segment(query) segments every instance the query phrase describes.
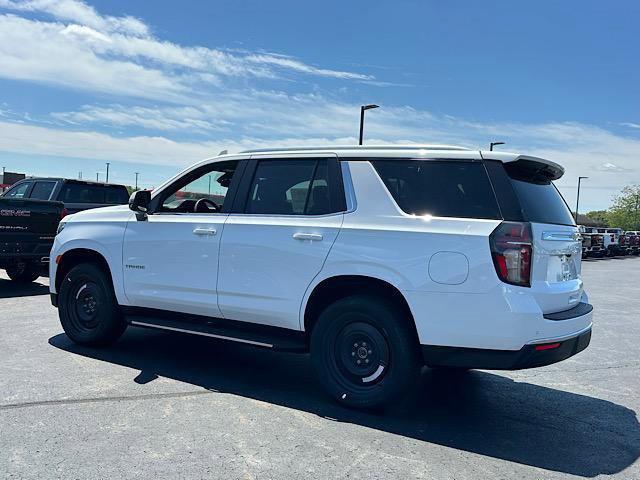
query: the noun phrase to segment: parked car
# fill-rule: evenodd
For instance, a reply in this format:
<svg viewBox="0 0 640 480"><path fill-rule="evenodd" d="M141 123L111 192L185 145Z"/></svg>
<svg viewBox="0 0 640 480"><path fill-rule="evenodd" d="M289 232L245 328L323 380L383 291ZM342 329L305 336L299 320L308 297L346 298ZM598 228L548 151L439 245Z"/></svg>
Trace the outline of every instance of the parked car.
<svg viewBox="0 0 640 480"><path fill-rule="evenodd" d="M0 269L5 269L10 279L19 282L32 282L40 276L48 275L49 254L52 246L58 224L63 214L63 204L59 202L14 198L8 198L0 197Z"/></svg>
<svg viewBox="0 0 640 480"><path fill-rule="evenodd" d="M597 228L581 226L579 227L582 238L582 257L585 258L591 257L602 258L605 254L604 242L603 235L597 232Z"/></svg>
<svg viewBox="0 0 640 480"><path fill-rule="evenodd" d="M376 407L396 401L412 384L421 365L452 368L517 369L543 366L569 358L587 347L591 337L592 309L582 283L580 235L568 207L552 182L562 176L565 170L554 162L529 156L499 152L481 152L447 146L364 147L259 150L216 157L193 165L155 190L134 192L128 205L82 212L63 219L51 253L50 279L52 303L58 308L62 327L71 340L87 346L114 343L129 325L211 337L276 350L309 351L319 381L336 400L352 407Z"/></svg>
<svg viewBox="0 0 640 480"><path fill-rule="evenodd" d="M614 229L602 228L598 228L597 232L603 235L604 247L606 252L606 256L613 256L620 255L619 232Z"/></svg>
<svg viewBox="0 0 640 480"><path fill-rule="evenodd" d="M640 231L626 231L625 233L629 239L630 253L633 255L640 255Z"/></svg>
<svg viewBox="0 0 640 480"><path fill-rule="evenodd" d="M129 196L127 188L123 185L111 184L59 178L30 178L18 182L2 195L7 198L23 198L60 201L64 203L65 215L74 213L88 209L106 206L127 204Z"/></svg>

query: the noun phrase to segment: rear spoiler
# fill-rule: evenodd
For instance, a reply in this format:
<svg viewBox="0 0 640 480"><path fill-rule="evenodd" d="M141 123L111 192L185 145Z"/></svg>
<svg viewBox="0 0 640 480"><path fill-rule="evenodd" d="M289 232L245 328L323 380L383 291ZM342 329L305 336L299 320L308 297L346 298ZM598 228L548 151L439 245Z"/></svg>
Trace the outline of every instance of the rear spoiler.
<svg viewBox="0 0 640 480"><path fill-rule="evenodd" d="M513 178L536 183L548 183L552 181L557 180L563 176L565 172L563 167L551 161L535 157L521 155L510 161L504 162L505 168L511 177Z"/></svg>
<svg viewBox="0 0 640 480"><path fill-rule="evenodd" d="M560 165L554 162L538 157L517 154L508 152L484 151L479 151L481 157L486 160L497 160L502 162L511 177L529 182L540 183L548 183L562 177L565 172L564 168Z"/></svg>

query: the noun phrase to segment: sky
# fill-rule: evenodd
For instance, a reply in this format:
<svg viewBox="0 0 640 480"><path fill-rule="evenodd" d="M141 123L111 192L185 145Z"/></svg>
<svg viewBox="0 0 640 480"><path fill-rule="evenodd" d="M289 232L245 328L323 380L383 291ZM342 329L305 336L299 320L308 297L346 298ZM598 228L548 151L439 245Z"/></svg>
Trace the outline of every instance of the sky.
<svg viewBox="0 0 640 480"><path fill-rule="evenodd" d="M356 144L360 104L377 103L381 108L367 112L364 143L436 143L486 149L490 141L506 141L499 149L549 158L564 166L567 174L556 183L571 206L575 203L577 176L588 176L581 188L580 211L606 208L622 186L640 182L640 38L637 27L640 5L636 0L605 2L599 0L473 1L325 1L320 2L224 0L213 1L73 0L0 0L0 166L32 175L51 175L104 180L106 162L110 162L110 181L132 185L138 171L140 187L153 187L192 163L227 150L231 153L249 148L303 145Z"/></svg>

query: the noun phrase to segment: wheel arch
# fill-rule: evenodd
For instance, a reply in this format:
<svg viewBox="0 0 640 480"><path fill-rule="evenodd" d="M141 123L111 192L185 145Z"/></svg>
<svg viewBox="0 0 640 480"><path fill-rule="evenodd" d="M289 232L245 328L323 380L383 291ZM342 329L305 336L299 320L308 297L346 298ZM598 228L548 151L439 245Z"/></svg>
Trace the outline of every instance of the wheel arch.
<svg viewBox="0 0 640 480"><path fill-rule="evenodd" d="M84 263L94 263L106 272L113 285L113 277L111 269L105 257L98 251L88 248L72 248L56 258L57 266L55 280L55 288L58 293L63 280L69 271L77 265Z"/></svg>
<svg viewBox="0 0 640 480"><path fill-rule="evenodd" d="M304 307L303 320L303 329L309 336L321 312L331 303L342 298L357 294L371 294L378 295L389 300L403 311L405 319L408 323L417 343L419 344L419 338L414 318L408 302L400 290L387 281L379 278L365 275L336 275L324 279L317 284L311 292Z"/></svg>

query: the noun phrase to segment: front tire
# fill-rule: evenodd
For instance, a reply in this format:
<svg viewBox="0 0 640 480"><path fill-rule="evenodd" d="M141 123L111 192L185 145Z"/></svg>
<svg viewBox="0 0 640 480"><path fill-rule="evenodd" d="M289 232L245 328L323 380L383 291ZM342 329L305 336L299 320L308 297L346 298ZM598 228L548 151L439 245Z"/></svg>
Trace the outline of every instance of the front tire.
<svg viewBox="0 0 640 480"><path fill-rule="evenodd" d="M117 303L110 278L104 271L95 264L86 263L78 265L69 271L61 283L59 294L59 317L63 328L68 337L74 342L82 345L95 346L103 346L115 342L123 333L126 328L126 323Z"/></svg>
<svg viewBox="0 0 640 480"><path fill-rule="evenodd" d="M31 263L17 263L6 268L6 272L10 279L16 282L21 283L30 283L35 281L40 276L40 272L38 270L36 266Z"/></svg>
<svg viewBox="0 0 640 480"><path fill-rule="evenodd" d="M338 300L326 308L320 315L311 336L311 359L319 381L337 401L351 407L360 408L380 408L398 400L415 383L419 369L417 341L413 332L409 327L405 313L393 304L369 295L356 295Z"/></svg>

